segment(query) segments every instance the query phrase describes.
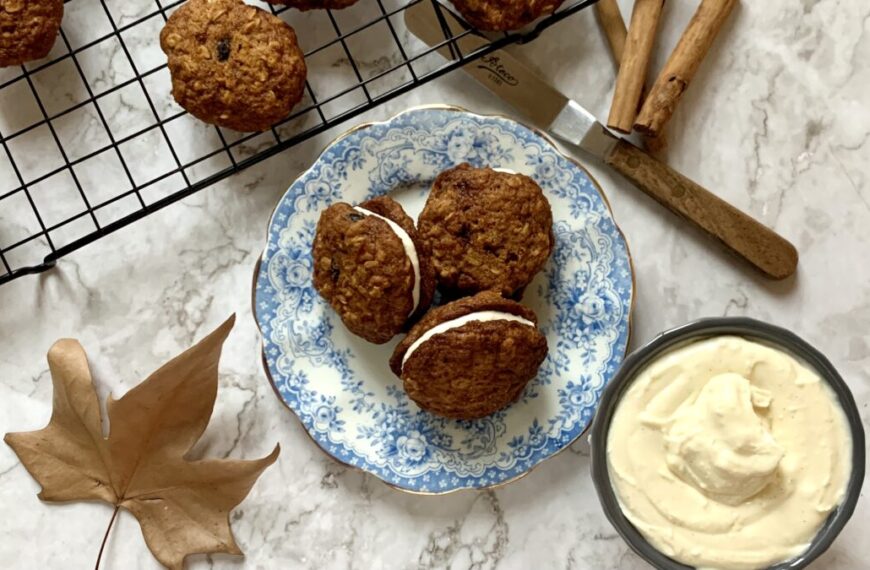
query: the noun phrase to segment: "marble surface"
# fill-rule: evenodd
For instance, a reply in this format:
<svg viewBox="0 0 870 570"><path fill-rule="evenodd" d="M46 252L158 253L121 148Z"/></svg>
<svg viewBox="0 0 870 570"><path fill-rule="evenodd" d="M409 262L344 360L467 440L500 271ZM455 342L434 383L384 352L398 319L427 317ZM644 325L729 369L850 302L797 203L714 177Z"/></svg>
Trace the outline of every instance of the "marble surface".
<svg viewBox="0 0 870 570"><path fill-rule="evenodd" d="M278 402L260 370L257 333L249 310L251 277L273 206L290 182L343 127L338 127L61 260L55 270L0 286L0 432L40 428L50 415L51 388L44 352L58 337L78 337L89 352L101 393L120 394L235 311L240 319L225 348L217 408L197 452L218 457L257 457L279 442L283 453L232 516L233 529L247 557L199 556L190 558L188 568L563 568L628 569L648 567L628 549L603 516L590 479L587 443L580 441L521 480L499 490L428 498L403 494L327 458L312 444L294 417ZM792 239L802 253L798 276L784 283L770 283L760 278L605 169L580 156L605 189L634 254L637 284L633 347L662 330L707 315L748 315L782 325L807 338L831 358L854 391L866 426L870 410L870 106L870 5L861 0L775 0L741 3L678 110L670 128L669 163ZM0 446L0 559L6 568L92 567L111 509L103 504L45 505L36 498L37 487L7 446ZM568 19L531 44L512 50L598 115L606 116L614 79L613 66L590 10ZM512 113L506 106L461 73L454 73L358 119L379 119L418 103L449 102L480 112ZM814 568L853 570L868 567L870 510L865 491L850 524ZM156 569L133 517L123 513L109 540L103 568ZM660 67L690 16L697 1L668 1L653 67ZM124 124L137 120L135 107L121 98L112 119ZM0 102L4 120L13 120L14 99ZM86 129L75 129L79 145L96 144ZM110 50L103 55L115 71L123 60ZM363 65L378 67L390 55L377 55ZM146 37L140 57L155 57ZM110 70L95 81L117 81ZM45 132L29 144L46 145ZM0 227L14 223L0 213ZM13 183L4 172L1 187ZM125 11L124 3L106 2Z"/></svg>

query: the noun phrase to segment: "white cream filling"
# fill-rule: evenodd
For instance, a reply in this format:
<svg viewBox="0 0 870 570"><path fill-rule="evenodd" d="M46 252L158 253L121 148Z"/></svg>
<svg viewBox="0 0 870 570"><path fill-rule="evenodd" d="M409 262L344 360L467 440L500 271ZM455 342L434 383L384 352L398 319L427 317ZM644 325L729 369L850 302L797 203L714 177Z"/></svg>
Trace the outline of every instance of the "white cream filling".
<svg viewBox="0 0 870 570"><path fill-rule="evenodd" d="M512 174L517 174L517 172L513 170L505 168L493 168L494 171L503 173Z"/></svg>
<svg viewBox="0 0 870 570"><path fill-rule="evenodd" d="M518 322L525 325L535 327L534 323L524 318L505 312L490 310L486 310L468 314L439 324L427 331L416 340L408 349L405 353L402 362L402 369L410 357L420 346L434 336L465 325L471 322L484 322L501 320Z"/></svg>
<svg viewBox="0 0 870 570"><path fill-rule="evenodd" d="M366 216L372 216L386 222L390 228L400 239L402 243L406 254L411 263L414 275L414 282L412 290L412 308L409 315L414 313L419 305L420 297L420 284L421 280L419 260L415 246L413 241L409 235L403 228L393 221L385 217L358 206L354 206L353 209Z"/></svg>

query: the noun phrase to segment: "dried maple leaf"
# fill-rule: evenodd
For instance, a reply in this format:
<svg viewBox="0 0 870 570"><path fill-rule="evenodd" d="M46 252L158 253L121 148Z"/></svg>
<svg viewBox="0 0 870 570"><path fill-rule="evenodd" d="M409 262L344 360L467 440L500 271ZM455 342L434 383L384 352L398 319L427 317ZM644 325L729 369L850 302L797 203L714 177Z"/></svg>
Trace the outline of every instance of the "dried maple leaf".
<svg viewBox="0 0 870 570"><path fill-rule="evenodd" d="M108 438L103 437L100 407L84 351L76 340L63 339L54 344L48 354L54 392L52 417L46 427L37 431L7 434L5 440L42 488L38 498L47 501L101 500L129 511L138 519L147 545L159 562L172 569L181 569L187 554L219 552L241 554L229 526L229 512L244 499L259 476L278 456L279 448L260 460L188 460L184 457L201 437L212 413L217 391L218 363L222 346L236 318L232 317L199 343L167 363L117 401L110 396L107 407L110 430Z"/></svg>

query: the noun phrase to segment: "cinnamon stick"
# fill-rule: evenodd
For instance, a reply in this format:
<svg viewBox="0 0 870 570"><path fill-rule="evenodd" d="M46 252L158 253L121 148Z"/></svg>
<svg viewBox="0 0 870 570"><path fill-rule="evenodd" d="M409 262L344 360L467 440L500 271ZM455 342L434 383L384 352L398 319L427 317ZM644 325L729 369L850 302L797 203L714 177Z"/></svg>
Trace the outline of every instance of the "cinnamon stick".
<svg viewBox="0 0 870 570"><path fill-rule="evenodd" d="M648 95L634 125L635 129L648 136L657 136L662 130L671 117L677 105L711 46L716 36L736 4L738 0L703 0L698 8Z"/></svg>
<svg viewBox="0 0 870 570"><path fill-rule="evenodd" d="M618 68L621 66L624 49L626 41L627 29L621 14L616 0L599 0L595 5L596 13L599 23L605 34L615 62Z"/></svg>
<svg viewBox="0 0 870 570"><path fill-rule="evenodd" d="M635 121L648 65L664 0L636 0L632 14L617 80L608 123L608 127L623 133L629 133Z"/></svg>
<svg viewBox="0 0 870 570"><path fill-rule="evenodd" d="M599 23L606 36L617 70L620 68L627 34L627 30L616 0L600 0L595 5ZM650 152L656 155L662 155L667 148L667 142L663 133L654 138L644 137L644 146ZM639 111L647 90L645 82L642 89L641 100L638 106Z"/></svg>
<svg viewBox="0 0 870 570"><path fill-rule="evenodd" d="M654 137L644 135L642 138L644 146L648 152L660 159L667 149L668 145L664 132L661 132L658 136Z"/></svg>

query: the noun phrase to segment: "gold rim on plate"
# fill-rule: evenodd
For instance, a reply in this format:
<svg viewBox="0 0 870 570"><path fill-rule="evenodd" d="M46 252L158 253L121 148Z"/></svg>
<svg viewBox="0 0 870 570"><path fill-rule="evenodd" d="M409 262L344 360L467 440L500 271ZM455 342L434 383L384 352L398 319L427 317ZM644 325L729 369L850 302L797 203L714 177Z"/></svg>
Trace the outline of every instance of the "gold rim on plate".
<svg viewBox="0 0 870 570"><path fill-rule="evenodd" d="M629 304L626 340L623 349L623 361L627 354L632 334L632 320L636 296L636 280L633 260L627 238L615 219L609 200L597 180L579 161L564 153L550 136L544 132L506 115L496 114L479 114L455 105L445 104L429 104L412 107L395 114L383 121L370 121L358 124L332 139L322 150L309 168L300 173L288 187L288 189L311 171L328 149L357 131L377 125L388 124L404 114L424 110L441 110L457 112L481 118L495 118L515 123L538 135L550 145L557 154L573 164L586 174L607 208L616 230L622 238L628 259L632 286ZM498 489L525 477L542 464L551 459L558 456L582 437L590 428L592 421L574 438L558 450L530 467L526 471L503 481L480 487L467 487L447 490L442 492L418 491L400 487L361 467L350 464L332 455L311 435L298 415L287 403L282 396L270 372L266 359L264 337L256 312L256 285L260 268L266 252L265 247L254 266L251 291L251 304L252 316L260 336L261 365L267 379L280 402L289 410L302 426L303 431L316 447L332 460L346 467L374 477L392 489L409 494L421 496L440 496L467 491L481 491ZM274 207L267 223L266 239L267 245L269 240L269 232L276 213L284 198L283 194Z"/></svg>

